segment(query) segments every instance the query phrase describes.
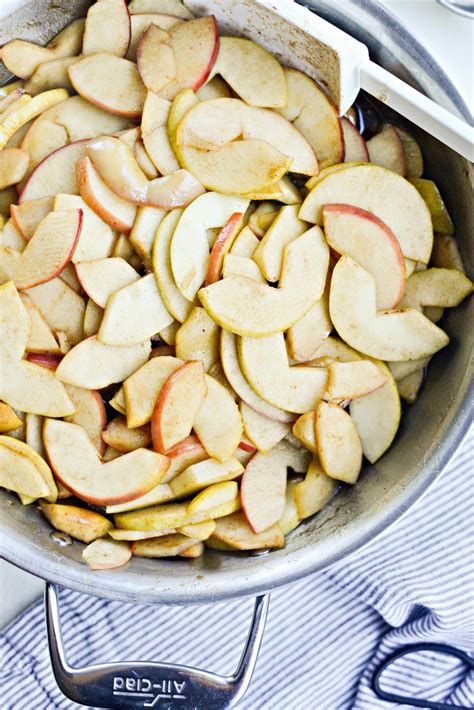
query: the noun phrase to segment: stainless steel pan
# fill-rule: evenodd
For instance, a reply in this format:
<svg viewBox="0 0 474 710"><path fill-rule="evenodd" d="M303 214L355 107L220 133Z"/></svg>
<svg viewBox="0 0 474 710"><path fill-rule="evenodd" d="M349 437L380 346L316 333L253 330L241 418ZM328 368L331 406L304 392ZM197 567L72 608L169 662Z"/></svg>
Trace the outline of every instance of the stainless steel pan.
<svg viewBox="0 0 474 710"><path fill-rule="evenodd" d="M469 405L472 392L472 302L450 311L442 322L452 340L449 346L433 359L420 399L403 417L399 434L389 453L373 466L367 466L357 485L340 493L323 512L297 529L290 537L285 549L258 556L210 552L196 561L133 559L126 567L99 573L90 572L81 557L81 544L61 548L52 540L50 527L34 506L21 507L13 495L2 491L1 542L5 559L48 581L94 595L126 602L180 604L207 603L232 597L259 594L322 569L361 548L400 517L433 483L459 444L469 424ZM396 19L373 0L322 0L304 3L369 46L371 57L442 104L469 119L469 114L460 97L440 67ZM466 266L472 276L472 249L469 243L473 230L472 165L413 126L409 126L423 147L427 175L437 181L455 222L456 234ZM267 600L258 599L247 653L234 679L220 679L206 673L167 667L132 668L139 675L155 674L157 679L188 683L189 699L176 701L177 707L227 707L243 694L254 663L266 611ZM131 707L132 700L111 695L115 670L91 669L81 676L69 670L61 648L55 589L51 586L48 592L48 619L52 642L54 664L61 687L74 699L103 707ZM16 36L44 43L73 18L84 15L89 3L82 0L34 0L2 22L0 44ZM266 23L233 29L237 33L256 31L265 44ZM174 700L160 700L153 707L174 707ZM116 672L122 679L131 668L122 665ZM280 37L291 36L291 26L280 28ZM213 5L235 4L230 0L221 0ZM292 47L293 56L302 50ZM252 0L241 0L248 6Z"/></svg>

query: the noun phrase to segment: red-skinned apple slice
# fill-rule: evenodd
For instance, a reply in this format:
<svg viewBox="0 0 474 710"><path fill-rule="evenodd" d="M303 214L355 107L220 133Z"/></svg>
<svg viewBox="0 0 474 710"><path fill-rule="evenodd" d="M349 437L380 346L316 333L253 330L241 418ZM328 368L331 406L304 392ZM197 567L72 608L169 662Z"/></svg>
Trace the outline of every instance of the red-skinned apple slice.
<svg viewBox="0 0 474 710"><path fill-rule="evenodd" d="M105 345L96 339L95 335L78 344L68 352L62 360L56 372L58 379L66 383L87 389L100 389L114 383L122 381L128 377L143 364L148 358L151 347L148 341L131 346L119 347Z"/></svg>
<svg viewBox="0 0 474 710"><path fill-rule="evenodd" d="M136 214L137 206L116 196L113 192L100 177L88 157L81 157L76 164L77 182L81 196L88 206L105 222L113 228L127 234L131 231Z"/></svg>
<svg viewBox="0 0 474 710"><path fill-rule="evenodd" d="M375 283L371 275L348 256L343 256L335 266L331 280L330 307L331 319L338 333L349 345L366 354L384 360L409 360L431 355L447 345L449 338L442 330L433 324L418 311L410 309L381 312L377 313Z"/></svg>
<svg viewBox="0 0 474 710"><path fill-rule="evenodd" d="M44 219L49 212L53 210L54 201L52 197L46 197L24 202L21 204L11 204L10 207L11 216L17 228L25 239L29 240L33 235L40 222Z"/></svg>
<svg viewBox="0 0 474 710"><path fill-rule="evenodd" d="M205 379L207 387L207 392L195 417L193 427L202 444L210 456L222 462L233 455L241 439L243 432L242 421L238 407L229 391L212 377L206 374Z"/></svg>
<svg viewBox="0 0 474 710"><path fill-rule="evenodd" d="M241 227L243 213L239 212L235 212L230 217L219 233L212 247L209 262L205 283L207 285L216 282L220 278L223 265L224 257L230 249Z"/></svg>
<svg viewBox="0 0 474 710"><path fill-rule="evenodd" d="M151 359L125 380L123 387L125 407L127 418L127 423L130 429L148 423L152 417L156 401L161 390L171 375L185 364L183 360L170 356L164 356Z"/></svg>
<svg viewBox="0 0 474 710"><path fill-rule="evenodd" d="M143 12L138 14L132 14L130 18L131 24L131 38L129 47L126 58L132 61L137 61L137 47L142 35L152 24L167 32L175 25L182 21L179 17L169 14L147 12Z"/></svg>
<svg viewBox="0 0 474 710"><path fill-rule="evenodd" d="M106 535L109 530L113 528L112 523L102 515L94 511L66 504L49 504L41 503L40 508L43 514L55 529L65 533L78 540L85 543L89 543Z"/></svg>
<svg viewBox="0 0 474 710"><path fill-rule="evenodd" d="M207 389L202 363L196 362L188 362L173 373L162 388L156 402L152 417L152 436L154 449L163 453L189 435L193 426L195 418L203 402Z"/></svg>
<svg viewBox="0 0 474 710"><path fill-rule="evenodd" d="M301 219L321 225L323 221L322 208L328 204L339 203L349 204L371 212L389 227L395 236L405 257L427 263L431 253L433 238L433 231L430 214L423 200L414 186L397 174L375 165L370 164L348 167L332 172L316 184L303 203L299 215Z"/></svg>
<svg viewBox="0 0 474 710"><path fill-rule="evenodd" d="M102 455L106 448L104 440L102 438L102 431L107 423L106 411L101 395L96 391L77 387L70 385L66 385L66 390L76 409L75 413L66 419L66 420L83 428L98 451Z"/></svg>
<svg viewBox="0 0 474 710"><path fill-rule="evenodd" d="M101 52L84 58L69 67L69 75L73 86L78 93L93 104L113 114L133 118L140 118L146 96L146 89L141 79L135 64L125 59Z"/></svg>
<svg viewBox="0 0 474 710"><path fill-rule="evenodd" d="M248 438L256 447L261 452L265 454L269 453L275 445L279 443L290 430L290 425L281 423L267 418L256 412L244 402L242 400L239 406L245 433Z"/></svg>
<svg viewBox="0 0 474 710"><path fill-rule="evenodd" d="M108 446L121 453L128 453L137 449L150 447L151 442L151 435L149 425L132 429L127 428L126 417L119 415L109 423L102 433L103 440Z"/></svg>
<svg viewBox="0 0 474 710"><path fill-rule="evenodd" d="M216 19L212 16L208 16L177 24L170 30L171 44L174 53L176 64L176 73L174 79L161 90L160 95L164 98L171 100L183 89L190 88L195 91L203 85L208 78L217 56L219 45L219 38Z"/></svg>
<svg viewBox="0 0 474 710"><path fill-rule="evenodd" d="M37 305L53 333L64 332L70 344L74 345L83 339L83 326L85 307L84 299L78 294L61 278L56 278L45 283L27 290L27 294L33 301Z"/></svg>
<svg viewBox="0 0 474 710"><path fill-rule="evenodd" d="M123 259L119 257L113 257L109 258L82 262L76 265L76 270L77 276L82 287L89 297L101 308L105 308L109 297L118 290L127 285L136 281L140 278L138 273Z"/></svg>
<svg viewBox="0 0 474 710"><path fill-rule="evenodd" d="M98 0L89 8L86 19L82 49L82 56L90 55L101 52L122 57L126 54L129 46L131 33L130 18L125 0Z"/></svg>
<svg viewBox="0 0 474 710"><path fill-rule="evenodd" d="M51 370L56 370L62 358L62 355L54 355L47 353L30 353L26 356L28 361L34 363Z"/></svg>
<svg viewBox="0 0 474 710"><path fill-rule="evenodd" d="M143 82L149 91L159 93L170 82L176 77L177 67L174 51L171 45L171 38L170 34L154 24L150 24L150 26L143 32L137 46L137 64L139 72Z"/></svg>
<svg viewBox="0 0 474 710"><path fill-rule="evenodd" d="M83 551L82 556L89 566L91 570L100 570L117 568L126 564L130 559L132 555L131 547L128 542L104 539L97 539L86 547Z"/></svg>
<svg viewBox="0 0 474 710"><path fill-rule="evenodd" d="M137 344L149 338L173 322L173 316L169 314L162 300L153 274L149 274L123 287L111 295L108 299L97 338L105 344L123 346Z"/></svg>
<svg viewBox="0 0 474 710"><path fill-rule="evenodd" d="M362 445L356 428L349 414L336 404L332 403L321 402L316 410L315 432L319 456L324 472L332 478L353 484L357 481L362 465Z"/></svg>
<svg viewBox="0 0 474 710"><path fill-rule="evenodd" d="M389 126L376 135L367 142L367 148L369 155L370 162L402 175L405 176L406 172L406 167L404 149L400 136L393 126Z"/></svg>
<svg viewBox="0 0 474 710"><path fill-rule="evenodd" d="M209 316L203 308L194 307L189 316L176 333L175 339L176 349L176 356L184 360L198 360L202 362L205 371L209 372L214 365L219 359L219 328Z"/></svg>
<svg viewBox="0 0 474 710"><path fill-rule="evenodd" d="M339 254L344 254L352 258L372 275L376 284L377 310L393 309L401 300L405 287L405 263L399 243L390 228L373 214L349 205L331 204L323 207L324 230L329 246Z"/></svg>
<svg viewBox="0 0 474 710"><path fill-rule="evenodd" d="M284 71L275 57L263 48L248 39L233 37L221 37L219 50L212 74L219 74L246 103L252 106L274 108L286 106L288 99L288 94Z"/></svg>
<svg viewBox="0 0 474 710"><path fill-rule="evenodd" d="M106 463L102 463L98 453L82 427L70 423L47 419L44 424L43 431L44 443L52 469L59 481L80 498L95 505L110 505L130 501L146 493L159 483L167 469L169 463L166 457L146 449L138 449Z"/></svg>
<svg viewBox="0 0 474 710"><path fill-rule="evenodd" d="M82 198L76 195L70 195L58 194L54 201L54 210L73 209L80 209L83 214L83 219L81 231L78 243L71 259L73 263L98 259L104 259L110 256L115 244L115 236L111 228L102 220L95 213L85 202Z"/></svg>
<svg viewBox="0 0 474 710"><path fill-rule="evenodd" d="M86 140L71 143L58 149L46 157L35 169L28 179L19 197L19 204L31 200L46 197L53 197L60 193L79 194L78 184L76 178L76 162L85 155Z"/></svg>
<svg viewBox="0 0 474 710"><path fill-rule="evenodd" d="M82 223L82 210L64 210L56 212L50 212L39 225L30 241L22 252L16 252L0 247L2 262L0 270L4 277L13 280L19 289L27 289L53 279L62 271L70 260L79 239Z"/></svg>
<svg viewBox="0 0 474 710"><path fill-rule="evenodd" d="M369 155L366 143L363 137L354 125L349 119L343 117L340 119L344 142L344 162L369 162Z"/></svg>
<svg viewBox="0 0 474 710"><path fill-rule="evenodd" d="M191 465L201 462L208 458L208 454L199 440L196 435L192 435L179 442L168 450L167 456L170 460L170 466L161 483L166 483L180 474Z"/></svg>

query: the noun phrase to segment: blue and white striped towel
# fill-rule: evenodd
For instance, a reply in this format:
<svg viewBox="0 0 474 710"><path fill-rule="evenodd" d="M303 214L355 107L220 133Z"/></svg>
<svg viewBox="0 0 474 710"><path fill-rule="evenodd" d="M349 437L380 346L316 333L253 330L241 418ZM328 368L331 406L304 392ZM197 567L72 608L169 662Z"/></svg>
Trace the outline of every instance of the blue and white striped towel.
<svg viewBox="0 0 474 710"><path fill-rule="evenodd" d="M253 681L239 708L246 710L368 710L408 707L377 700L371 689L370 680L374 667L395 649L420 641L448 643L468 652L474 652L474 602L472 528L473 523L472 468L474 436L472 431L440 479L403 519L363 551L324 573L319 573L273 593L265 636ZM104 601L69 591L62 593L64 637L71 663L80 665L100 661L151 659L185 663L224 673L232 672L237 664L251 615L252 601L242 600L206 607L139 607ZM50 669L41 601L37 603L11 624L3 636L2 691L2 710L69 710L80 707L64 698L57 688ZM384 678L384 684L395 692L471 708L474 704L474 676L451 658L424 652L399 662Z"/></svg>

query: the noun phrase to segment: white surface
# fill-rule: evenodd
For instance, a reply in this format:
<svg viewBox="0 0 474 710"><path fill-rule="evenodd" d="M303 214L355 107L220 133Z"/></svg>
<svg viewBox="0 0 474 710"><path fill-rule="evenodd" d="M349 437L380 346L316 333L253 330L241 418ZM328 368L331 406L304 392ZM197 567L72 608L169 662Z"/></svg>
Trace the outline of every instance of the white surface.
<svg viewBox="0 0 474 710"><path fill-rule="evenodd" d="M412 32L436 58L458 89L474 115L473 47L474 37L474 22L453 13L431 0L383 0L383 4L402 19ZM41 594L43 586L40 580L2 561L0 568L0 591L2 602L0 616L0 624L3 626ZM21 0L4 0L0 5L0 16L6 14L21 4Z"/></svg>

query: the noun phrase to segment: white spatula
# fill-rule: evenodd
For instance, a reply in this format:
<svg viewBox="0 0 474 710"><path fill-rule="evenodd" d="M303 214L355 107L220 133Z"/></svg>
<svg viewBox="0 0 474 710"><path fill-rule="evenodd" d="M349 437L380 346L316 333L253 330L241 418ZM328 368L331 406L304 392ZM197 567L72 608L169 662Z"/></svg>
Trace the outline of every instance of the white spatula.
<svg viewBox="0 0 474 710"><path fill-rule="evenodd" d="M282 61L302 70L326 84L337 106L340 115L344 114L353 103L360 89L365 90L468 159L474 161L474 129L466 123L369 59L368 47L307 9L290 0L184 0L190 8L215 14L223 30L235 33L239 31L265 46L281 57Z"/></svg>

